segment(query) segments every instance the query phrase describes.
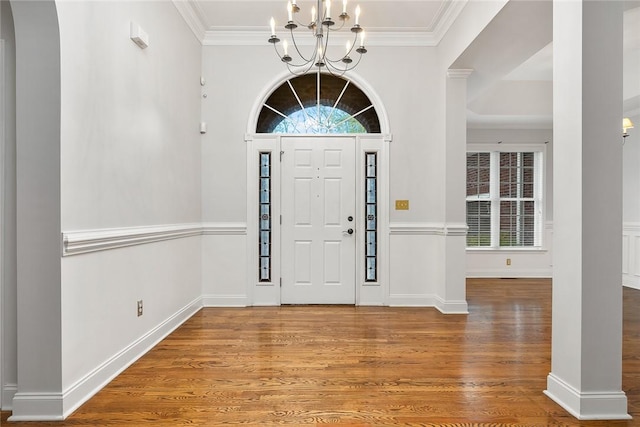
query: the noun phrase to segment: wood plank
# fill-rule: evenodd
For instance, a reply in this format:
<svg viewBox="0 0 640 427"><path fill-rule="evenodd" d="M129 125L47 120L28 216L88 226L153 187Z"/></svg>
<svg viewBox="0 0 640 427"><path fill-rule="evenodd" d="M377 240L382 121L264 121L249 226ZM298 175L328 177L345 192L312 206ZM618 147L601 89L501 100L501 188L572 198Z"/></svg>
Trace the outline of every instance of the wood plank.
<svg viewBox="0 0 640 427"><path fill-rule="evenodd" d="M199 312L64 421L53 423L11 423L10 426L135 426L149 423L155 426L253 424L368 426L406 425L437 426L640 426L640 309L640 290L624 289L624 332L623 385L634 421L579 422L542 393L550 369L551 281L542 279L468 279L469 315L442 315L436 309L338 306L301 306L234 308L207 308Z"/></svg>

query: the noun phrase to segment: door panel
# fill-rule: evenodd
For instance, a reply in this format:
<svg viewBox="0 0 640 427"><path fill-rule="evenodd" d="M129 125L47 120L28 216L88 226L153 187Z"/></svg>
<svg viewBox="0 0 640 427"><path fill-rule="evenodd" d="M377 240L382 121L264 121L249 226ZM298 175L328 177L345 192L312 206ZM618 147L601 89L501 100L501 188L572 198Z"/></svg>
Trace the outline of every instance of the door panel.
<svg viewBox="0 0 640 427"><path fill-rule="evenodd" d="M355 215L355 138L283 138L282 147L283 154L282 167L282 246L281 263L282 279L281 302L285 304L316 304L320 303L341 304L355 304L355 234L347 234L346 229L356 229L354 222L349 222L347 218Z"/></svg>

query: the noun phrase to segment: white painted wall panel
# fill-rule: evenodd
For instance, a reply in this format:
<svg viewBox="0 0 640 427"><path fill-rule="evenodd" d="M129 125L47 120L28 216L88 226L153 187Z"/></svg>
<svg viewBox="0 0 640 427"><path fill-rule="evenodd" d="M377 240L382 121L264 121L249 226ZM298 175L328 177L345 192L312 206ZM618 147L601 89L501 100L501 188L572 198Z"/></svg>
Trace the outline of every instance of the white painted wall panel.
<svg viewBox="0 0 640 427"><path fill-rule="evenodd" d="M96 369L100 369L104 363L173 316L181 309L200 297L200 270L201 236L189 237L62 258L63 288L63 347L64 377L63 391L76 386ZM137 300L143 300L143 316L137 317Z"/></svg>
<svg viewBox="0 0 640 427"><path fill-rule="evenodd" d="M622 277L624 286L640 289L640 222L638 223L625 222L623 225L623 273Z"/></svg>
<svg viewBox="0 0 640 427"><path fill-rule="evenodd" d="M61 32L62 102L62 230L73 230L196 222L200 221L200 61L200 45L171 2L59 2L58 7ZM133 20L149 35L150 46L143 50L129 39L130 24Z"/></svg>
<svg viewBox="0 0 640 427"><path fill-rule="evenodd" d="M215 231L211 230L202 237L202 288L203 302L205 306L244 306L249 305L247 290L247 276L249 270L257 273L257 269L251 270L247 269L247 239L245 227L225 227L223 223ZM254 245L257 249L257 240Z"/></svg>
<svg viewBox="0 0 640 427"><path fill-rule="evenodd" d="M398 233L392 224L390 238L389 275L389 306L431 306L435 304L436 283L443 279L442 264L441 241L445 237L432 234L425 234L422 230Z"/></svg>

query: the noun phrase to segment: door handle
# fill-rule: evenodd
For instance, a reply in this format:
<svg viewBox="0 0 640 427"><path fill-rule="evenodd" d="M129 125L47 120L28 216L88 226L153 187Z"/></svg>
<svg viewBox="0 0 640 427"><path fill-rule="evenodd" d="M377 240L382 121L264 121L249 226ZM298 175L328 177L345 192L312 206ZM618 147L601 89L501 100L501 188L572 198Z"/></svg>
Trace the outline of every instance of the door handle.
<svg viewBox="0 0 640 427"><path fill-rule="evenodd" d="M350 229L343 231L343 233L347 233L347 234L351 235L355 232L354 231L352 228L348 228Z"/></svg>

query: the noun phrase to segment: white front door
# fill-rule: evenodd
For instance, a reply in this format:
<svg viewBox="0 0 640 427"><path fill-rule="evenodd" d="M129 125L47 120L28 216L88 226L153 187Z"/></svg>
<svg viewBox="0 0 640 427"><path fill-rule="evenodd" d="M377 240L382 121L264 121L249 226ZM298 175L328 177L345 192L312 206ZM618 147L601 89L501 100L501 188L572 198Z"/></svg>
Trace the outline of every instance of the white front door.
<svg viewBox="0 0 640 427"><path fill-rule="evenodd" d="M282 138L281 205L282 220L281 231L281 273L282 279L281 304L355 304L355 232L356 228L355 147L355 139L347 137L309 138Z"/></svg>

